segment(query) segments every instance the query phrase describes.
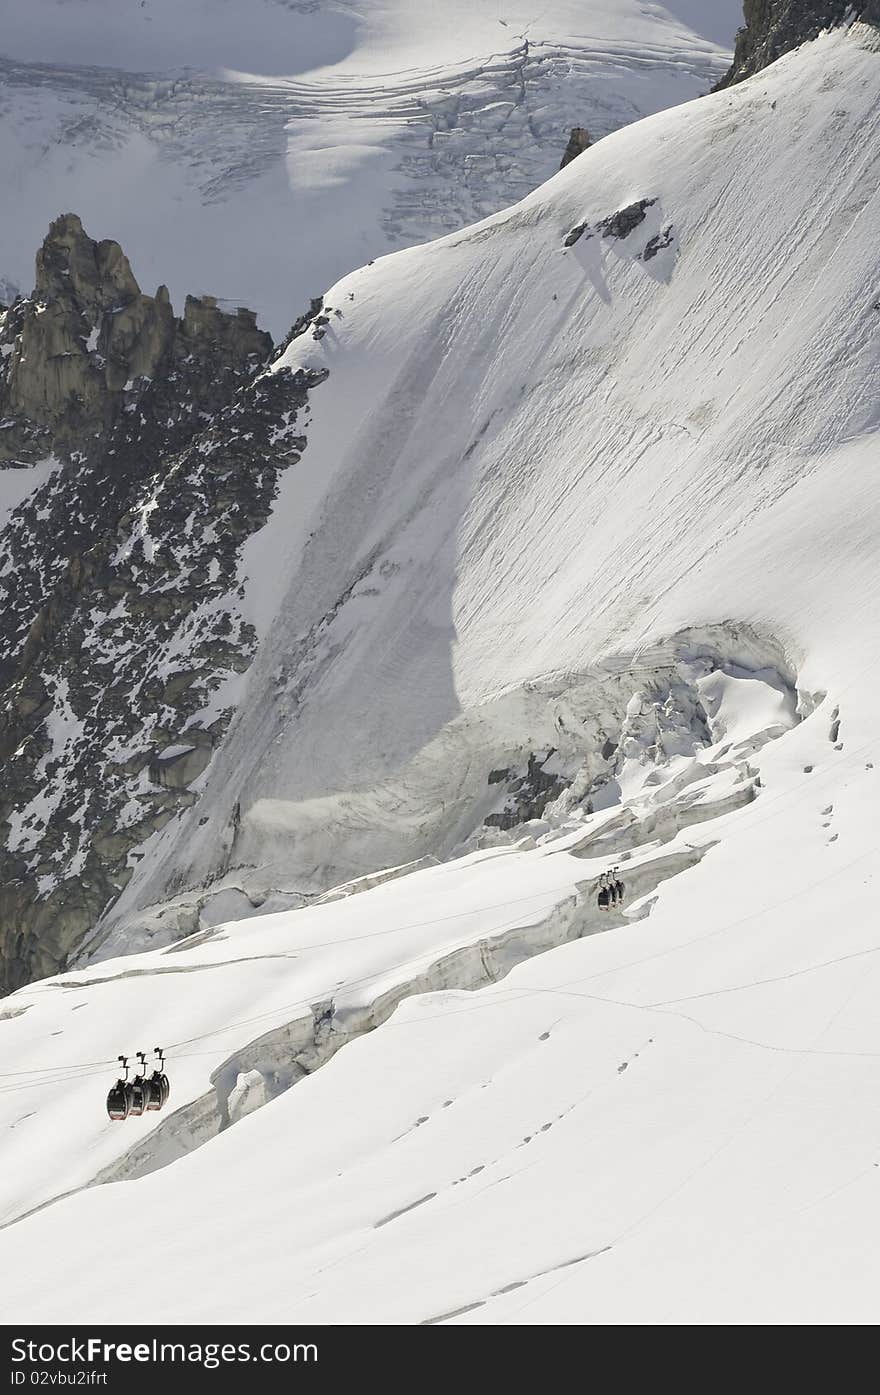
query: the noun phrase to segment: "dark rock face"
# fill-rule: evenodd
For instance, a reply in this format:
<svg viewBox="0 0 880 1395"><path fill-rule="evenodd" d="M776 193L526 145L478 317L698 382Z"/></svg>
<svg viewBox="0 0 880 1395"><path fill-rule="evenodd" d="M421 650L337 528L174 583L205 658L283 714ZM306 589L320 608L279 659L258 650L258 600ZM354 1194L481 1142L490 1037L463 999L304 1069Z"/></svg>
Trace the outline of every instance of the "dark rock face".
<svg viewBox="0 0 880 1395"><path fill-rule="evenodd" d="M744 0L744 26L737 35L733 65L714 90L725 88L741 81L768 66L785 53L816 37L822 30L839 24L849 17L880 25L880 0L798 0Z"/></svg>
<svg viewBox="0 0 880 1395"><path fill-rule="evenodd" d="M585 128L575 127L571 129L570 136L561 161L560 169L564 168L573 160L591 146L592 142L589 131Z"/></svg>
<svg viewBox="0 0 880 1395"><path fill-rule="evenodd" d="M642 254L642 260L646 262L650 261L660 252L673 244L675 237L674 230L671 224L664 227L661 232L650 238Z"/></svg>
<svg viewBox="0 0 880 1395"><path fill-rule="evenodd" d="M573 246L587 231L588 227L588 223L581 223L572 228L565 237L563 245L567 248ZM592 234L588 232L588 237Z"/></svg>
<svg viewBox="0 0 880 1395"><path fill-rule="evenodd" d="M48 453L90 455L103 451L106 435L121 414L154 381L211 345L210 356L222 370L226 358L233 373L249 360L264 361L272 349L271 337L256 329L255 317L246 310L233 317L220 313L213 298L188 298L183 320L175 319L166 287L160 285L155 298L142 294L121 247L113 241L95 242L85 234L78 216L66 213L54 222L36 260L36 284L33 296L14 305L0 331L0 343L6 346L0 377L0 409L5 427L0 436L0 463L26 464Z"/></svg>
<svg viewBox="0 0 880 1395"><path fill-rule="evenodd" d="M645 218L647 209L655 203L656 199L642 199L625 207L600 222L599 229L603 236L620 239L626 238Z"/></svg>
<svg viewBox="0 0 880 1395"><path fill-rule="evenodd" d="M489 773L488 784L507 783L507 795L503 809L486 817L485 825L503 830L512 829L529 820L540 818L548 803L557 798L566 786L567 782L555 772L543 769L556 753L553 748L541 754L530 753L526 771L511 778L512 772L508 770L496 770Z"/></svg>
<svg viewBox="0 0 880 1395"><path fill-rule="evenodd" d="M604 238L619 240L625 239L645 220L647 209L656 203L656 199L644 198L615 212L592 226L585 222L573 227L566 236L563 245L571 248L583 235L590 237L597 234ZM655 255L660 249L659 244L650 255Z"/></svg>
<svg viewBox="0 0 880 1395"><path fill-rule="evenodd" d="M131 876L139 844L198 798L189 786L206 768L233 712L221 689L250 664L256 637L237 606L241 547L269 517L280 473L298 462L305 442L296 424L310 389L326 375L264 371L273 345L248 311L225 315L211 298L188 298L182 319L175 318L166 291L143 296L117 243L91 241L74 214L56 220L38 256L36 293L0 316L0 469L25 470L50 456L55 465L8 519L0 537L0 936L0 990L59 970Z"/></svg>

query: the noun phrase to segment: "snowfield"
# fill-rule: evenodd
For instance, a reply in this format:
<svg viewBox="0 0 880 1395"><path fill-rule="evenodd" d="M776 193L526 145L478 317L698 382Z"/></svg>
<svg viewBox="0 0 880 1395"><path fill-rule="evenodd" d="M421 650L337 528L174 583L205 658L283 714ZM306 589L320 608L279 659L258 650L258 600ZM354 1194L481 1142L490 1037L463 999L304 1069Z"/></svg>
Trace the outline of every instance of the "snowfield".
<svg viewBox="0 0 880 1395"><path fill-rule="evenodd" d="M790 705L775 682L710 674L725 741L700 753L696 767L713 763L726 745L762 780L758 797L726 814L708 779L699 824L637 846L649 808L636 798L622 872L635 899L623 915L595 910L592 886L620 809L611 809L534 849L494 849L311 909L226 925L159 953L130 957L20 990L4 1006L2 1301L7 1321L125 1321L131 1287L148 1271L163 1279L143 1300L149 1321L488 1322L869 1322L876 1316L876 1086L880 1055L875 999L878 943L866 905L878 858L870 820L876 792L871 726L847 692L844 749L829 740L828 699L793 728ZM102 1113L116 1048L171 1035L172 1098L164 1113L111 1125ZM151 1218L136 1247L107 1250L107 1231L130 1208ZM86 1190L17 1222L13 1218L89 1181L141 1177ZM657 884L656 904L638 893Z"/></svg>
<svg viewBox="0 0 880 1395"><path fill-rule="evenodd" d="M878 463L880 314L880 41L857 25L792 53L747 83L616 131L516 206L439 241L382 258L342 279L325 295L326 333L295 338L281 363L330 371L313 395L302 467L285 475L272 517L245 556L242 609L262 636L229 736L200 780L201 802L151 841L125 893L74 972L24 988L1 1004L0 1306L8 1322L127 1321L136 1284L144 1320L363 1323L865 1323L877 1321L880 1034L877 924ZM118 1052L166 1046L173 1093L163 1113L111 1124L102 1110ZM517 769L560 780L538 817L507 824ZM596 877L616 864L628 888L622 912L596 908ZM147 1217L135 1246L107 1246L122 1213Z"/></svg>
<svg viewBox="0 0 880 1395"><path fill-rule="evenodd" d="M179 310L187 293L212 293L258 310L261 322L280 338L312 297L363 260L449 231L499 209L528 192L557 169L572 126L588 126L595 140L629 121L705 92L725 71L741 16L739 0L675 0L645 7L636 0L447 0L439 7L412 0L69 0L0 0L0 181L8 193L0 255L0 287L31 291L35 251L56 214L73 208L98 235L120 240L148 291L165 282Z"/></svg>

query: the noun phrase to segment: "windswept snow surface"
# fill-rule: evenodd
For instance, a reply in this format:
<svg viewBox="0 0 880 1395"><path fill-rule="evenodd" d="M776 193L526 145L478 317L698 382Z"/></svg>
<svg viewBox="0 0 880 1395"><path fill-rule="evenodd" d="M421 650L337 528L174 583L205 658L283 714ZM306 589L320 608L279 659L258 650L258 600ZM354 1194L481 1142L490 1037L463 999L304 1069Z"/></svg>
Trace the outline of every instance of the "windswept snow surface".
<svg viewBox="0 0 880 1395"><path fill-rule="evenodd" d="M120 240L146 290L164 281L178 306L186 293L211 293L258 309L262 322L280 338L312 297L360 262L462 226L524 195L558 168L571 126L588 126L595 140L623 124L706 91L726 68L740 16L739 0L670 0L666 7L623 0L442 0L206 0L0 0L0 183L7 194L0 251L0 277L27 289L32 285L33 256L52 218L69 207L80 214L93 236Z"/></svg>
<svg viewBox="0 0 880 1395"><path fill-rule="evenodd" d="M228 924L146 955L95 963L7 998L1 1011L3 1154L0 1304L8 1321L125 1321L137 1287L145 1320L512 1323L874 1323L880 1274L877 780L880 608L876 562L880 236L880 47L870 30L820 39L741 86L614 134L516 207L461 234L375 262L331 289L328 333L293 341L286 361L331 369L313 398L305 473L287 476L272 520L248 560L246 597L264 638L235 727L205 777L199 818L155 839L106 945L123 946L141 905L211 875L239 799L238 883L302 889L449 851L498 751L544 738L539 709L565 716L564 698L616 656L656 654L679 635L709 722L706 745L619 770L621 804L540 824L537 845L490 847L340 899ZM164 1115L112 1125L101 1114L116 1052L168 1045L174 1093ZM619 861L632 897L623 916L594 909L594 877ZM121 1211L152 1217L135 1247L106 1248ZM747 662L749 647L778 655L778 675ZM489 943L512 932L523 937L513 951ZM701 635L718 660L700 668Z"/></svg>

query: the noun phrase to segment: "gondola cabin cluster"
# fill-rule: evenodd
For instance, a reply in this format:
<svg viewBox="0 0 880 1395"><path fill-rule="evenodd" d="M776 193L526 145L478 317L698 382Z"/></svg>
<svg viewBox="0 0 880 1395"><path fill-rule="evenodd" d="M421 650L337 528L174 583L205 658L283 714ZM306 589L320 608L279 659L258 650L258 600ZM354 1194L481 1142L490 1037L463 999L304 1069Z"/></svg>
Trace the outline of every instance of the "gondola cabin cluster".
<svg viewBox="0 0 880 1395"><path fill-rule="evenodd" d="M615 867L609 871L602 873L599 879L597 893L597 900L598 908L605 910L622 906L625 898L626 887L619 874L619 869Z"/></svg>
<svg viewBox="0 0 880 1395"><path fill-rule="evenodd" d="M161 1110L170 1095L170 1084L165 1070L164 1051L158 1047L153 1050L159 1062L148 1075L146 1052L136 1052L140 1068L133 1079L129 1079L128 1057L118 1056L123 1071L107 1095L107 1113L111 1120L119 1121L127 1118Z"/></svg>

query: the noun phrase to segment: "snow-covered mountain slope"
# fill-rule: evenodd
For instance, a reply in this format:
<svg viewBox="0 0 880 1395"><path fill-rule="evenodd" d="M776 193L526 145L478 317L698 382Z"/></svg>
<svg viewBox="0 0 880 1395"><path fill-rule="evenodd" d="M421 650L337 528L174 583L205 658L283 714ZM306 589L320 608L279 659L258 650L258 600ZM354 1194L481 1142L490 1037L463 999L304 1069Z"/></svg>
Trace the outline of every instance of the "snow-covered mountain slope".
<svg viewBox="0 0 880 1395"><path fill-rule="evenodd" d="M865 980L866 927L856 925L829 950L824 923L849 863L865 864L872 783L856 750L835 752L821 709L797 726L791 696L772 674L725 673L696 663L689 674L710 716L707 747L667 769L645 762L624 809L610 808L536 848L495 849L317 907L224 926L166 951L125 959L23 989L4 1008L2 1298L9 1320L112 1320L122 1315L126 1284L163 1257L169 1277L145 1298L150 1319L424 1321L473 1307L490 1321L516 1319L572 1261L623 1246L616 1233L653 1206L785 1075L804 1040L822 1068L851 1069L875 1027ZM104 1088L113 1078L115 1048L139 1035L171 1046L172 1101L162 1114L110 1125L102 1116ZM865 991L868 1021L818 1043L808 1013L857 985ZM134 1199L156 1217L142 1246L105 1255L105 1218ZM800 861L798 826L819 863L794 913L780 913L779 892ZM595 874L619 858L629 897L625 915L595 907ZM813 805L830 784L846 786L845 846L836 848ZM860 1156L854 1144L838 1159L821 1148L801 1186L808 1199ZM654 1290L634 1313L618 1282L594 1320L656 1320ZM772 980L781 965L805 979L802 994L746 995L750 975ZM548 1309L550 1319L583 1319L581 1274ZM130 1189L104 1186L15 1222L64 1191L153 1173ZM734 1238L739 1217L733 1205L719 1208L704 1251ZM219 1252L235 1257L239 1284L233 1294L217 1274ZM687 1315L701 1272L699 1261L678 1295ZM634 1246L623 1279L632 1285L646 1260ZM815 761L814 798L805 798L805 758ZM43 1148L47 1130L66 1139L65 1150ZM74 1254L84 1266L83 1283L69 1282ZM724 913L708 919L704 907L717 897ZM279 1095L256 1119L244 1117Z"/></svg>
<svg viewBox="0 0 880 1395"><path fill-rule="evenodd" d="M731 824L731 813L754 800L759 776L753 761L762 746L797 725L795 696L774 672L723 671L697 659L681 671L701 708L702 740L685 740L668 725L658 750L654 707L645 691L631 705L629 754L620 778L628 799L585 818L580 811L554 829L533 820L514 845L480 851L453 862L420 870L400 869L382 885L343 887L318 906L220 925L160 951L112 960L96 968L31 985L8 999L3 1015L4 1070L0 1078L0 1103L6 1167L0 1201L0 1226L95 1177L137 1175L187 1151L321 1066L342 1046L389 1017L400 998L430 988L474 988L501 978L520 960L558 943L625 923L619 911L600 911L592 885L611 859L623 861L630 904L641 899L645 915L656 887L700 859ZM137 1024L170 1052L174 1082L173 1116L148 1115L129 1129L108 1129L95 1101L115 1060L114 1044ZM48 1152L36 1167L29 1153L52 1117L71 1145L70 1152Z"/></svg>
<svg viewBox="0 0 880 1395"><path fill-rule="evenodd" d="M490 772L526 766L529 755L555 746L595 777L598 747L622 729L601 692L603 672L643 652L643 667L682 631L728 624L715 653L740 659L742 621L761 637L748 661L765 664L781 649L805 690L828 689L840 666L864 654L864 604L843 603L843 577L861 595L862 541L875 507L870 478L877 422L877 56L874 31L863 29L817 41L746 84L615 133L513 209L459 235L382 260L347 277L326 296L327 326L296 338L274 368L330 373L310 395L304 467L285 474L270 522L244 549L242 614L262 638L226 739L197 785L199 801L151 842L109 923L123 927L112 947L172 890L231 880L258 901L274 888L307 897L349 878L430 854L446 856L480 828ZM610 715L602 731L588 721L591 705Z"/></svg>
<svg viewBox="0 0 880 1395"><path fill-rule="evenodd" d="M274 335L283 335L311 297L361 261L462 226L523 196L558 168L570 127L587 126L595 139L628 122L706 91L726 69L740 15L739 0L670 0L664 7L631 0L447 0L439 7L412 0L145 0L0 1L0 187L5 191L0 277L26 294L32 285L32 255L51 220L67 207L124 245L147 288L164 281L178 306L186 293L212 293L254 308Z"/></svg>
<svg viewBox="0 0 880 1395"><path fill-rule="evenodd" d="M821 38L741 85L610 136L513 209L430 246L402 252L348 276L326 295L326 323L303 331L268 372L328 373L310 392L303 468L285 471L268 524L245 546L240 607L260 637L228 734L194 787L200 801L150 840L97 953L105 956L154 931L154 949L22 988L1 1007L3 1148L0 1301L9 1320L124 1320L135 1280L162 1270L163 1287L144 1293L145 1319L370 1322L873 1322L878 1276L876 1091L880 1057L876 975L877 532L880 40L859 26ZM115 1054L168 1046L174 1093L164 1114L110 1124L101 1113ZM624 915L596 908L595 876L618 862L629 892ZM136 1245L107 1252L106 1237L129 1208L152 1219ZM180 924L203 915L193 939L170 945ZM361 873L369 880L324 896L325 887Z"/></svg>

